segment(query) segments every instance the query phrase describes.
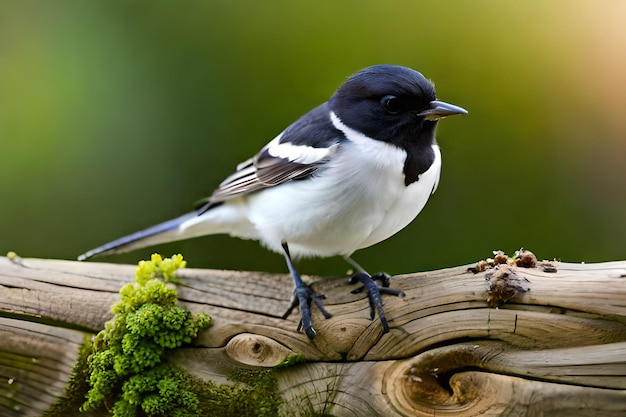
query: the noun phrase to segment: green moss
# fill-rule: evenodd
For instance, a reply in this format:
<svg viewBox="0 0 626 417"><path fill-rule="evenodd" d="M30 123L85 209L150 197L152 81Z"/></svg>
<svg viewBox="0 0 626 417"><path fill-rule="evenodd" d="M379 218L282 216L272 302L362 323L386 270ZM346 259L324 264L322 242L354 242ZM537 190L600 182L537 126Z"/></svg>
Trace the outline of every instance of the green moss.
<svg viewBox="0 0 626 417"><path fill-rule="evenodd" d="M221 417L239 416L244 417L274 417L279 415L280 398L276 392L276 381L274 372L270 370L234 370L229 377L233 384L215 384L192 377L183 369L167 365L162 365L128 379L122 397L115 402L111 402L111 397L104 397L105 404L111 415L170 416L187 416L191 414L190 409L194 410L195 415ZM65 392L42 417L64 417L74 414L82 405L89 388L90 367L87 360L92 352L91 342L87 339L82 349L78 364L75 368L73 377ZM133 404L143 399L144 410L138 411ZM178 408L172 409L171 405L181 404L180 412Z"/></svg>
<svg viewBox="0 0 626 417"><path fill-rule="evenodd" d="M220 417L238 416L247 417L273 417L278 416L278 412L281 401L276 391L276 380L273 370L234 370L230 378L235 383L234 385L205 383L197 387L199 393L201 415Z"/></svg>
<svg viewBox="0 0 626 417"><path fill-rule="evenodd" d="M90 335L86 335L83 344L80 349L78 361L74 368L71 378L64 392L47 411L43 413L42 417L65 417L72 414L80 408L84 401L85 396L89 389L88 381L89 375L88 357L92 350L92 344L90 340Z"/></svg>
<svg viewBox="0 0 626 417"><path fill-rule="evenodd" d="M305 356L300 354L295 354L297 355L291 355L289 356L278 365L274 368L283 368L292 366L297 364L306 362L306 360Z"/></svg>
<svg viewBox="0 0 626 417"><path fill-rule="evenodd" d="M175 276L175 270L186 267L186 261L184 261L181 254L174 255L170 258L163 259L161 255L157 254L153 254L150 261L140 261L136 272L136 282L142 285L154 278L160 278L167 282L172 282L180 285L181 281Z"/></svg>
<svg viewBox="0 0 626 417"><path fill-rule="evenodd" d="M200 415L198 407L199 401L192 387L191 378L182 370L168 363L166 357L170 350L189 344L197 337L199 331L208 327L212 321L206 314L193 315L178 305L178 293L171 283L180 281L174 275L177 269L186 266L181 254L165 259L155 253L149 261L141 261L137 267L135 283L125 285L120 291L120 300L110 310L116 315L95 338L92 351L88 358L89 375L87 381L90 388L81 407L82 411L109 409L114 417L161 416L191 417Z"/></svg>
<svg viewBox="0 0 626 417"><path fill-rule="evenodd" d="M233 383L219 385L192 377L187 371L168 362L167 357L172 349L192 343L200 330L207 328L212 321L204 314L193 315L178 305L178 293L171 283L176 282L175 271L186 264L180 255L167 259L154 254L150 261L139 262L135 282L124 286L120 291L120 300L111 308L115 316L93 339L86 338L70 383L63 396L45 413L45 417L63 417L74 414L79 409L86 415L110 414L115 417L149 417L234 416L274 417L279 415L280 398L277 393L275 373L271 370L234 370L229 378ZM304 358L300 355L294 355L285 361L285 366L301 362Z"/></svg>

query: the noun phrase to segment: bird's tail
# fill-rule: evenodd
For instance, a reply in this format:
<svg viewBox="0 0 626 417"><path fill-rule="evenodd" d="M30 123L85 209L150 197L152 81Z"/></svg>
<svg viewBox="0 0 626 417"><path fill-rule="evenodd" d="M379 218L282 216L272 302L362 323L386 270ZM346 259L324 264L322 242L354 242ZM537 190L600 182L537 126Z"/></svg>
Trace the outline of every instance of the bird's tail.
<svg viewBox="0 0 626 417"><path fill-rule="evenodd" d="M93 249L79 256L78 260L85 260L98 255L120 253L149 246L207 235L226 233L243 238L258 238L255 228L248 220L245 207L233 199L226 204L220 203L213 204L200 210L191 212L113 241Z"/></svg>
<svg viewBox="0 0 626 417"><path fill-rule="evenodd" d="M125 252L149 246L188 238L191 236L183 235L180 231L181 225L199 215L195 211L164 222L120 238L90 250L78 257L78 260L82 261L98 255L112 254Z"/></svg>

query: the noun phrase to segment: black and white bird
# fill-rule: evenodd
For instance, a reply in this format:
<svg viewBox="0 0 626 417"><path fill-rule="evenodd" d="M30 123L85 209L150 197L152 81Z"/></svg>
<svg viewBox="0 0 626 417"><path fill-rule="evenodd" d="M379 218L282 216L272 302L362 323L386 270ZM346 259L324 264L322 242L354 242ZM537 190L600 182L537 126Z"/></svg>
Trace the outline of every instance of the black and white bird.
<svg viewBox="0 0 626 417"><path fill-rule="evenodd" d="M302 319L301 324L309 338L315 337L309 310L312 302L329 318L318 296L301 279L292 263L292 258L342 256L361 272L356 277L363 282L370 298L372 318L377 308L385 332L389 330L380 299L380 292L400 293L374 284L372 278L349 257L356 251L385 240L407 226L421 211L438 184L441 166L441 153L435 137L437 123L442 117L468 113L463 108L437 100L433 84L417 71L402 66L376 65L362 70L352 76L324 103L302 116L266 145L254 156L238 165L236 171L222 182L203 207L184 215L108 243L80 255L79 261L98 255L123 252L152 245L207 235L224 233L240 238L257 240L269 249L284 255L296 287L292 307L299 306Z"/></svg>

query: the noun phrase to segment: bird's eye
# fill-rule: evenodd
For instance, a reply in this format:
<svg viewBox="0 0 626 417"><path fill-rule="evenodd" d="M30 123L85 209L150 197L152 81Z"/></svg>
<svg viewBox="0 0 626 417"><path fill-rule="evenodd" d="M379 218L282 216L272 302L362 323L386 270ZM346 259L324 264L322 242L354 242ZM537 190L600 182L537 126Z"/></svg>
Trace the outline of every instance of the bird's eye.
<svg viewBox="0 0 626 417"><path fill-rule="evenodd" d="M384 109L388 112L392 114L396 114L400 112L401 108L401 103L399 99L395 96L391 95L385 95L381 100L381 104Z"/></svg>

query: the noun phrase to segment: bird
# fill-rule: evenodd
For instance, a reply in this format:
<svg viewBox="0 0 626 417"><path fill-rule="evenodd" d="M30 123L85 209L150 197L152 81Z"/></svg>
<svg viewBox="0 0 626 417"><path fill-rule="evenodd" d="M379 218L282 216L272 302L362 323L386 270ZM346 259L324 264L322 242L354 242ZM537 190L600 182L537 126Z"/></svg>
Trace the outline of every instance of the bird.
<svg viewBox="0 0 626 417"><path fill-rule="evenodd" d="M304 283L292 261L297 258L342 256L358 271L350 282L362 282L370 300L370 319L375 319L374 309L378 310L384 333L389 331L380 295L386 293L403 296L403 292L389 288L388 276L369 274L350 257L354 252L385 240L403 229L420 213L430 196L438 188L441 166L441 153L436 138L436 126L443 117L468 113L464 108L436 99L434 84L417 71L404 66L380 64L362 69L349 77L328 100L300 117L265 145L251 158L237 165L235 171L221 182L204 204L181 216L120 238L88 251L77 258L83 260L99 255L125 252L158 244L214 234L228 234L234 237L257 240L265 247L284 256L295 286L291 305L285 317L298 306L301 318L298 330L302 328L310 339L315 338L310 309L313 303L327 319L332 315L323 306L322 297ZM383 279L382 287L374 283L376 279Z"/></svg>

